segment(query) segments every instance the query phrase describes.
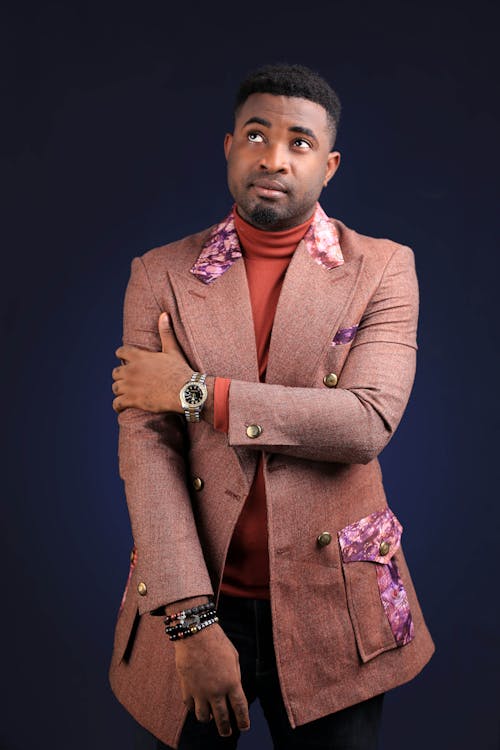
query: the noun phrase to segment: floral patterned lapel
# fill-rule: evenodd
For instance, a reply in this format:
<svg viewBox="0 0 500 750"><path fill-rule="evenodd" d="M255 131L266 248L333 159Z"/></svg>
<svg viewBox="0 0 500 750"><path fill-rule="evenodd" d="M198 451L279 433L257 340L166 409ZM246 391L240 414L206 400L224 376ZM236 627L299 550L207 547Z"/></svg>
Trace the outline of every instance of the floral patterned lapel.
<svg viewBox="0 0 500 750"><path fill-rule="evenodd" d="M226 218L216 226L204 244L199 256L190 270L199 280L206 284L210 284L228 270L235 261L242 257L242 253L234 223L232 209ZM314 219L304 237L304 241L308 252L315 261L327 269L331 269L344 263L339 241L337 230L318 203L315 210Z"/></svg>

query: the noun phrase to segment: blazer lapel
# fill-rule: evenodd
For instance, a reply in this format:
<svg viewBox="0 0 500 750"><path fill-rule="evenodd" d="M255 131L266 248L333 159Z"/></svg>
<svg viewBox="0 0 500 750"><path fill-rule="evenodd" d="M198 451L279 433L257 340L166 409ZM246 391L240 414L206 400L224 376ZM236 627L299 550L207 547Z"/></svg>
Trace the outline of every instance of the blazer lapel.
<svg viewBox="0 0 500 750"><path fill-rule="evenodd" d="M327 352L342 320L342 314L354 294L364 258L358 256L332 268L316 263L308 250L303 239L295 251L285 276L275 316L271 338L266 378L267 383L307 387L313 384L316 371Z"/></svg>
<svg viewBox="0 0 500 750"><path fill-rule="evenodd" d="M259 375L253 317L244 261L241 257L222 273L214 283L207 284L201 283L195 276L173 272L169 273L172 286L178 303L180 315L199 368L216 376L259 382Z"/></svg>

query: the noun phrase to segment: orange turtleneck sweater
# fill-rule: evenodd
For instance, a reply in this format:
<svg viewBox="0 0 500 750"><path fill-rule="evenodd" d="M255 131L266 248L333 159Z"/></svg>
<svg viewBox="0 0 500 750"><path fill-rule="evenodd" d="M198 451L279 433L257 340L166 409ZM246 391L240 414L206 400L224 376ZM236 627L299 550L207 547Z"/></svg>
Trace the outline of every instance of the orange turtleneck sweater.
<svg viewBox="0 0 500 750"><path fill-rule="evenodd" d="M258 359L260 381L265 382L270 340L275 313L284 277L293 253L312 222L314 214L305 222L290 229L274 232L261 230L251 225L241 218L234 205L232 212L244 259L252 308ZM235 596L265 599L269 598L269 566L266 499L263 466L263 454L260 452L255 478L236 525L227 555L221 588L222 593ZM227 433L229 421L229 399L230 379L216 377L214 388L214 428Z"/></svg>

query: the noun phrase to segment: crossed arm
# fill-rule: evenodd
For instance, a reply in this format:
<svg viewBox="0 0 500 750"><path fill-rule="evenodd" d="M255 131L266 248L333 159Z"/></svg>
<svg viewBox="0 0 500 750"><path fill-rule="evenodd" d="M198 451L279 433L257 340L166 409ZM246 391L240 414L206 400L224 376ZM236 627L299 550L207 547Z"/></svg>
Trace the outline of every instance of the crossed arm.
<svg viewBox="0 0 500 750"><path fill-rule="evenodd" d="M288 387L274 384L232 381L229 394L229 445L282 453L312 460L352 463L367 463L379 454L393 434L403 414L413 385L416 363L416 338L418 311L418 289L412 250L400 245L388 261L380 283L364 314L344 365L336 389ZM124 318L124 345L115 352L126 364L113 369L114 408L119 414L131 407L155 413L183 414L178 392L191 375L192 370L177 342L166 315L156 303L142 259L134 259L127 295ZM209 396L202 414L213 425L214 372L207 379ZM249 423L263 426L262 434L256 439L249 438L245 428Z"/></svg>

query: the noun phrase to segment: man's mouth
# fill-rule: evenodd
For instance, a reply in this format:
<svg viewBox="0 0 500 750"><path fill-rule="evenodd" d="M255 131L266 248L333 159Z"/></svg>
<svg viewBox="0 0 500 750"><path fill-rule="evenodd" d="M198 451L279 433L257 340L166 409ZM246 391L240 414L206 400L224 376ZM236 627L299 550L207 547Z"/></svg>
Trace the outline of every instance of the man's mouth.
<svg viewBox="0 0 500 750"><path fill-rule="evenodd" d="M253 187L254 189L260 197L273 198L279 198L288 192L285 185L278 180L260 178L250 182L250 187Z"/></svg>

